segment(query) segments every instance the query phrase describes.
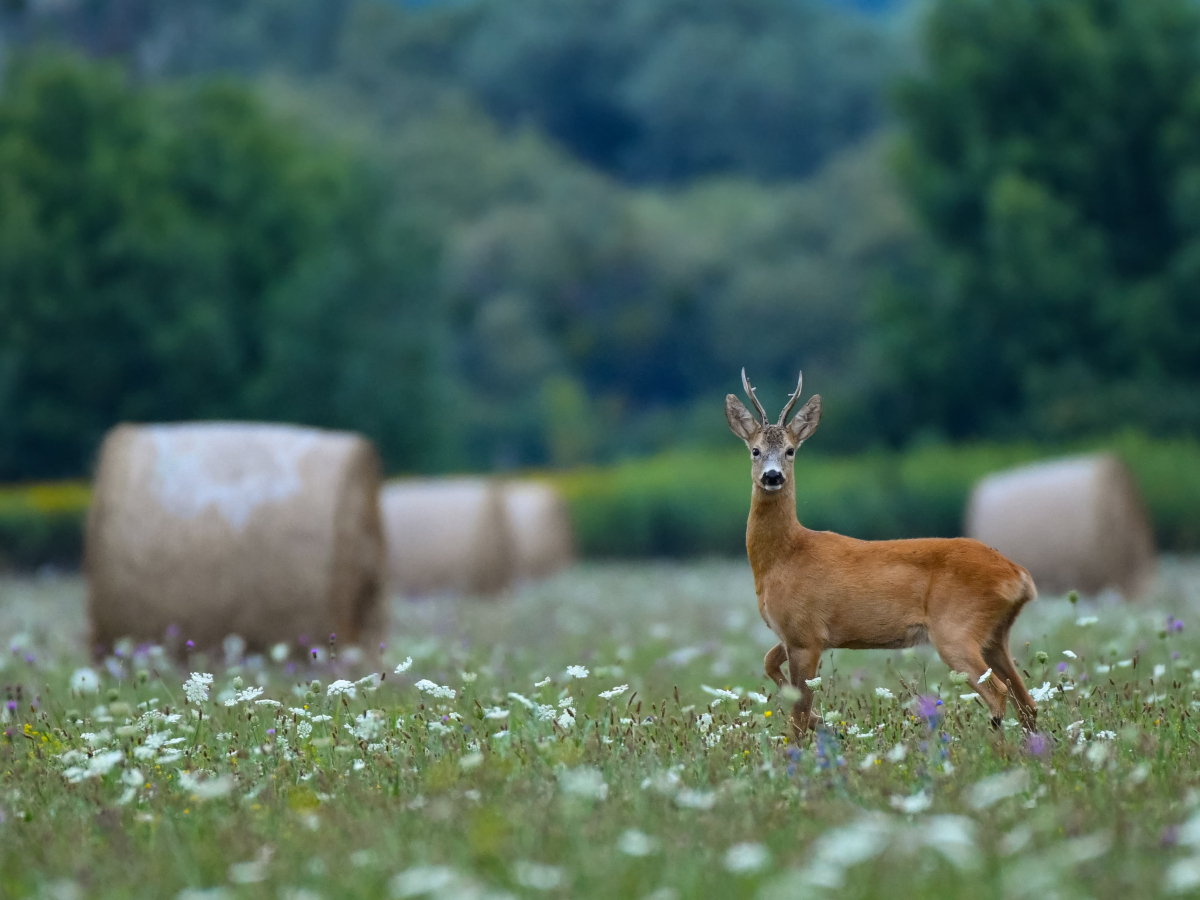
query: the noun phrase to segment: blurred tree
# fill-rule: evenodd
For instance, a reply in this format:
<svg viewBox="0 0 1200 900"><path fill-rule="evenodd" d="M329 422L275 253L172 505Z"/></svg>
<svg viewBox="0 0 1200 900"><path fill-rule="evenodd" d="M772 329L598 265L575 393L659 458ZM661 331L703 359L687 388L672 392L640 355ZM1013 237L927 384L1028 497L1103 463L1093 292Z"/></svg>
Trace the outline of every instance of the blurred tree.
<svg viewBox="0 0 1200 900"><path fill-rule="evenodd" d="M718 5L695 0L663 0L649 5L639 0L529 0L488 5L462 55L466 81L502 121L536 123L582 158L611 171L642 180L681 180L704 172L735 171L762 177L807 174L834 150L868 133L881 121L881 85L894 59L885 31L869 21L816 0L738 0Z"/></svg>
<svg viewBox="0 0 1200 900"><path fill-rule="evenodd" d="M11 68L0 104L0 476L7 479L77 474L85 469L101 433L118 420L155 420L253 415L376 430L395 464L416 464L420 452L395 424L394 395L427 389L431 327L416 295L428 279L429 258L380 198L385 196L345 155L311 145L296 128L271 117L244 88L222 83L151 92L130 89L118 70L58 55L39 54Z"/></svg>
<svg viewBox="0 0 1200 900"><path fill-rule="evenodd" d="M927 68L901 89L898 105L909 135L899 165L908 194L931 239L928 277L914 276L882 304L879 342L891 381L878 406L897 439L922 425L954 437L1024 429L1049 436L1103 430L1131 422L1160 430L1200 430L1200 63L1200 8L1188 0L1011 0L937 0L925 28Z"/></svg>

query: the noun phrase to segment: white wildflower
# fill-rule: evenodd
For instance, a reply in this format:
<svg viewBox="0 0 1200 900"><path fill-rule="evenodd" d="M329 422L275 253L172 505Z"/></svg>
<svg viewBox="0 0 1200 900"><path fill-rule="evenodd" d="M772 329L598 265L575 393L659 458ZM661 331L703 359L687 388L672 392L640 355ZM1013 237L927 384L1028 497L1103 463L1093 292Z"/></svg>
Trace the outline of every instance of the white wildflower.
<svg viewBox="0 0 1200 900"><path fill-rule="evenodd" d="M660 843L657 839L636 829L628 829L622 833L618 839L617 846L619 851L629 856L638 857L643 857L653 854L658 850Z"/></svg>
<svg viewBox="0 0 1200 900"><path fill-rule="evenodd" d="M1041 687L1031 688L1029 692L1035 702L1042 702L1051 698L1055 692L1055 688L1048 682L1043 682Z"/></svg>
<svg viewBox="0 0 1200 900"><path fill-rule="evenodd" d="M702 684L701 688L704 692L721 700L727 699L736 701L739 696L731 691L715 688Z"/></svg>
<svg viewBox="0 0 1200 900"><path fill-rule="evenodd" d="M517 861L514 867L514 877L518 884L530 889L544 891L552 890L560 886L564 880L564 870L558 867L527 861Z"/></svg>
<svg viewBox="0 0 1200 900"><path fill-rule="evenodd" d="M1162 664L1155 664L1153 671L1153 678L1157 680L1163 676L1166 672L1166 666Z"/></svg>
<svg viewBox="0 0 1200 900"><path fill-rule="evenodd" d="M413 663L413 659L410 655L401 663L397 665L394 671L394 674L402 674L408 671L411 667Z"/></svg>
<svg viewBox="0 0 1200 900"><path fill-rule="evenodd" d="M769 702L769 698L765 695L755 692L748 692L746 696L753 701L760 704L765 704Z"/></svg>
<svg viewBox="0 0 1200 900"><path fill-rule="evenodd" d="M389 882L390 896L400 899L431 894L449 897L466 884L466 880L453 869L443 866L416 866L396 875Z"/></svg>
<svg viewBox="0 0 1200 900"><path fill-rule="evenodd" d="M273 699L259 699L255 701L255 705L259 706L263 706L271 708L282 708L282 703Z"/></svg>
<svg viewBox="0 0 1200 900"><path fill-rule="evenodd" d="M213 684L214 675L207 673L199 673L193 672L183 686L184 691L188 701L192 703L200 703L209 700L209 687Z"/></svg>
<svg viewBox="0 0 1200 900"><path fill-rule="evenodd" d="M589 671L587 667L576 665L567 666L566 674L567 678L584 679L589 676Z"/></svg>
<svg viewBox="0 0 1200 900"><path fill-rule="evenodd" d="M232 707L240 703L253 701L265 691L260 687L250 687L237 693L234 697L225 701L224 705L227 707Z"/></svg>
<svg viewBox="0 0 1200 900"><path fill-rule="evenodd" d="M353 682L343 679L339 679L331 683L327 688L327 696L345 695L352 699L356 697L357 690Z"/></svg>
<svg viewBox="0 0 1200 900"><path fill-rule="evenodd" d="M962 870L972 870L978 868L981 862L975 839L976 825L971 819L960 815L934 815L925 822L924 841L927 846L938 852L953 865Z"/></svg>
<svg viewBox="0 0 1200 900"><path fill-rule="evenodd" d="M573 708L575 704L574 698L568 695L560 699L558 703L558 708L563 709Z"/></svg>
<svg viewBox="0 0 1200 900"><path fill-rule="evenodd" d="M78 694L97 693L101 687L99 677L93 669L86 667L75 670L70 679L70 690Z"/></svg>
<svg viewBox="0 0 1200 900"><path fill-rule="evenodd" d="M477 672L464 671L459 674L465 684L471 684L475 682L479 676Z"/></svg>
<svg viewBox="0 0 1200 900"><path fill-rule="evenodd" d="M534 688L540 688L545 686L551 683L552 679L549 675L547 677L541 680L534 683Z"/></svg>
<svg viewBox="0 0 1200 900"><path fill-rule="evenodd" d="M330 721L332 720L332 716L323 714L318 715L313 715L310 721L314 723L320 723Z"/></svg>
<svg viewBox="0 0 1200 900"><path fill-rule="evenodd" d="M885 699L894 699L894 695L887 687L876 687L875 692L876 696Z"/></svg>
<svg viewBox="0 0 1200 900"><path fill-rule="evenodd" d="M443 686L426 679L422 679L416 683L415 687L422 693L427 693L436 698L453 700L456 696L456 691L448 686Z"/></svg>
<svg viewBox="0 0 1200 900"><path fill-rule="evenodd" d="M302 720L297 723L296 730L297 737L302 740L306 740L311 736L312 730L312 723L306 720Z"/></svg>
<svg viewBox="0 0 1200 900"><path fill-rule="evenodd" d="M629 686L628 684L622 684L609 690L600 692L599 697L608 700L623 694L628 690Z"/></svg>
<svg viewBox="0 0 1200 900"><path fill-rule="evenodd" d="M460 768L465 771L469 771L480 766L483 762L483 755L479 752L472 752L466 754L460 758L459 762Z"/></svg>
<svg viewBox="0 0 1200 900"><path fill-rule="evenodd" d="M1200 886L1200 856L1193 856L1175 861L1167 870L1164 882L1164 888L1169 893L1188 893Z"/></svg>
<svg viewBox="0 0 1200 900"><path fill-rule="evenodd" d="M507 696L510 699L520 704L529 710L535 710L538 705L523 695L515 692L509 692Z"/></svg>
<svg viewBox="0 0 1200 900"><path fill-rule="evenodd" d="M270 653L270 657L276 664L281 664L287 660L290 650L289 644L285 642L279 642L272 646Z"/></svg>
<svg viewBox="0 0 1200 900"><path fill-rule="evenodd" d="M492 720L503 720L508 718L510 714L510 710L500 707L493 707L485 710L485 719Z"/></svg>
<svg viewBox="0 0 1200 900"><path fill-rule="evenodd" d="M902 813L911 815L923 812L929 809L933 801L927 792L923 791L911 796L893 795L890 799L890 805Z"/></svg>
<svg viewBox="0 0 1200 900"><path fill-rule="evenodd" d="M727 871L736 874L743 874L755 872L764 867L769 862L769 854L767 848L760 843L746 842L734 845L727 850L724 859L724 866Z"/></svg>
<svg viewBox="0 0 1200 900"><path fill-rule="evenodd" d="M570 710L566 710L560 715L556 721L557 725L564 730L568 730L573 727L575 723L575 719Z"/></svg>
<svg viewBox="0 0 1200 900"><path fill-rule="evenodd" d="M976 692L971 692L958 695L961 700L968 701L976 699L981 696Z"/></svg>
<svg viewBox="0 0 1200 900"><path fill-rule="evenodd" d="M969 792L967 800L969 806L976 810L986 809L1007 798L1026 791L1029 785L1029 772L1024 769L1013 769L996 775L986 777L972 786Z"/></svg>
<svg viewBox="0 0 1200 900"><path fill-rule="evenodd" d="M233 778L228 773L215 778L211 778L200 781L192 788L192 792L201 802L222 797L227 795L233 790L234 784Z"/></svg>
<svg viewBox="0 0 1200 900"><path fill-rule="evenodd" d="M979 677L976 684L982 685L992 677L993 671L990 667Z"/></svg>
<svg viewBox="0 0 1200 900"><path fill-rule="evenodd" d="M1062 655L1070 659L1078 659L1077 654L1070 650L1062 650Z"/></svg>
<svg viewBox="0 0 1200 900"><path fill-rule="evenodd" d="M711 727L713 720L712 715L708 713L702 713L697 719L697 728L703 733L707 733Z"/></svg>
<svg viewBox="0 0 1200 900"><path fill-rule="evenodd" d="M814 678L805 680L805 683L808 688L815 691L821 686L822 678L819 676Z"/></svg>
<svg viewBox="0 0 1200 900"><path fill-rule="evenodd" d="M1089 615L1087 616L1080 616L1076 621L1076 625L1080 627L1086 627L1095 624L1099 621L1098 617Z"/></svg>
<svg viewBox="0 0 1200 900"><path fill-rule="evenodd" d="M907 754L907 747L902 743L897 743L886 755L886 759L891 762L897 763L903 761Z"/></svg>
<svg viewBox="0 0 1200 900"><path fill-rule="evenodd" d="M364 690L371 691L378 689L382 682L382 677L380 673L372 673L354 682L356 685L364 688Z"/></svg>
<svg viewBox="0 0 1200 900"><path fill-rule="evenodd" d="M715 804L716 796L715 792L706 792L685 787L676 794L675 801L679 807L703 810L712 809Z"/></svg>
<svg viewBox="0 0 1200 900"><path fill-rule="evenodd" d="M556 774L560 788L565 793L600 800L606 799L609 789L599 769L589 766L580 766L572 769L560 768Z"/></svg>
<svg viewBox="0 0 1200 900"><path fill-rule="evenodd" d="M868 771L874 766L878 759L878 755L872 752L867 754L861 762L858 767L860 771Z"/></svg>

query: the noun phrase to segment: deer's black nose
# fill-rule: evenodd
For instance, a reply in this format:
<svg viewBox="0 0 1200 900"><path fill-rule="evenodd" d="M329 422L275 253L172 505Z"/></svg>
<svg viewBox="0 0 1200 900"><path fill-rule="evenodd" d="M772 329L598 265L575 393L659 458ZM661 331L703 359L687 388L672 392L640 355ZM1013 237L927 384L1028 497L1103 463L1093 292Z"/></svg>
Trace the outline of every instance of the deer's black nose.
<svg viewBox="0 0 1200 900"><path fill-rule="evenodd" d="M762 483L766 486L778 486L783 484L784 480L784 476L783 472L777 469L770 469L763 472Z"/></svg>

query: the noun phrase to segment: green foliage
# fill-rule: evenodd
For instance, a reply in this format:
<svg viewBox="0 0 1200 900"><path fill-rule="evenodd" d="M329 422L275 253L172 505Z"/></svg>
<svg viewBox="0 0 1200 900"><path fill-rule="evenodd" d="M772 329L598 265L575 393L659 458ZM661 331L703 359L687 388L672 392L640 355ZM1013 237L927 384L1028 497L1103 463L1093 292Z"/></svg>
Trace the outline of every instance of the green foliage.
<svg viewBox="0 0 1200 900"><path fill-rule="evenodd" d="M959 447L931 446L900 453L876 453L840 458L802 452L796 464L798 516L807 527L838 532L865 540L960 535L966 503L973 485L988 473L1055 454L1111 447L1126 461L1140 486L1161 550L1192 553L1200 548L1200 444L1193 439L1153 440L1131 433L1102 444L1079 444L1052 449L1034 444L980 445ZM718 453L675 453L601 469L584 470L560 476L557 481L568 501L582 554L597 557L692 556L700 554L742 555L750 500L749 466L744 452Z"/></svg>
<svg viewBox="0 0 1200 900"><path fill-rule="evenodd" d="M890 361L889 426L898 437L920 424L954 437L1020 432L1059 437L1106 430L1119 421L1163 432L1200 432L1200 228L1196 203L1200 172L1200 8L1187 0L1112 2L1105 0L1021 0L1009 3L946 0L933 4L925 28L926 67L903 84L898 103L908 136L900 167L910 199L932 239L930 279L897 291L884 309L882 342Z"/></svg>
<svg viewBox="0 0 1200 900"><path fill-rule="evenodd" d="M256 416L362 428L378 438L394 464L415 463L421 452L397 418L397 397L379 388L390 383L399 395L421 390L436 348L432 328L415 296L429 270L428 253L369 176L356 171L353 158L310 142L297 127L272 116L245 88L223 81L159 91L131 88L117 69L56 55L39 54L13 65L0 104L0 417L0 477L40 477L84 472L102 432L117 421Z"/></svg>
<svg viewBox="0 0 1200 900"><path fill-rule="evenodd" d="M533 2L487 3L460 56L466 83L502 121L533 121L583 159L636 180L679 180L714 171L733 171L766 178L807 174L836 150L874 130L882 116L882 82L894 64L894 50L880 26L815 0L739 0L714 6L701 0L662 0L650 6L639 0L537 0Z"/></svg>
<svg viewBox="0 0 1200 900"><path fill-rule="evenodd" d="M60 482L0 488L0 571L13 570L29 571L47 565L70 569L78 567L82 556L83 529L91 494L89 486L78 482Z"/></svg>

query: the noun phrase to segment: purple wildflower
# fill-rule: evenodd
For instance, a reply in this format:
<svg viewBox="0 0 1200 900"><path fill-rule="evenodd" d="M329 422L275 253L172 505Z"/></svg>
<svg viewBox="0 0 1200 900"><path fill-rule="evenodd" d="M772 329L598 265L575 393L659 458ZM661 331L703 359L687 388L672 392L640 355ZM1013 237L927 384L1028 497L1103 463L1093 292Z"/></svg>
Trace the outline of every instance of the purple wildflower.
<svg viewBox="0 0 1200 900"><path fill-rule="evenodd" d="M1034 756L1043 756L1049 751L1050 745L1048 740L1045 735L1039 732L1032 732L1027 737L1025 743L1026 752Z"/></svg>
<svg viewBox="0 0 1200 900"><path fill-rule="evenodd" d="M1182 631L1184 626L1183 621L1169 615L1167 622L1167 629L1168 633L1177 633Z"/></svg>
<svg viewBox="0 0 1200 900"><path fill-rule="evenodd" d="M270 735L274 735L276 733L276 729L272 727L267 729L266 734Z"/></svg>
<svg viewBox="0 0 1200 900"><path fill-rule="evenodd" d="M1068 671L1068 664L1065 662L1059 662L1057 666L1057 671L1061 673Z"/></svg>
<svg viewBox="0 0 1200 900"><path fill-rule="evenodd" d="M186 641L186 646L188 650L194 649L194 644L193 640L190 639Z"/></svg>

